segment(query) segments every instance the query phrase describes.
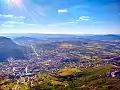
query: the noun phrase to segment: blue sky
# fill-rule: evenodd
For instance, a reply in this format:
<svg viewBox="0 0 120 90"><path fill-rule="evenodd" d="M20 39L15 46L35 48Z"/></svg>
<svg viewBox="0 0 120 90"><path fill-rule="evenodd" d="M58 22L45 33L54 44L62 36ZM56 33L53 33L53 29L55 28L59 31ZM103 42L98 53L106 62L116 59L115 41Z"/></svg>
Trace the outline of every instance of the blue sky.
<svg viewBox="0 0 120 90"><path fill-rule="evenodd" d="M0 0L0 33L39 33L58 34L116 34L120 33L120 0Z"/></svg>

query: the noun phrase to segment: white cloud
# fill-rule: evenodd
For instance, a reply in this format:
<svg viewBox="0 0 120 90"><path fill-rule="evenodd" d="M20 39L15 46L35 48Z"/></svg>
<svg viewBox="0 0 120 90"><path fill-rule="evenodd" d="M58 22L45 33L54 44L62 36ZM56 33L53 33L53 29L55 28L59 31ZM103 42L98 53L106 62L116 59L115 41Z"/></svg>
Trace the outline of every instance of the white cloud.
<svg viewBox="0 0 120 90"><path fill-rule="evenodd" d="M50 24L47 26L55 27L56 26L67 25L76 23L78 22L71 21L69 22L63 22L54 24Z"/></svg>
<svg viewBox="0 0 120 90"><path fill-rule="evenodd" d="M88 16L81 16L81 18L80 16L78 20L75 21L83 20L86 21L90 19L90 17Z"/></svg>
<svg viewBox="0 0 120 90"><path fill-rule="evenodd" d="M15 25L11 25L5 24L1 24L2 27L7 27L11 28L15 27Z"/></svg>
<svg viewBox="0 0 120 90"><path fill-rule="evenodd" d="M8 21L5 23L12 24L24 24L24 22L20 22L12 21Z"/></svg>
<svg viewBox="0 0 120 90"><path fill-rule="evenodd" d="M70 22L66 22L69 24L73 24L77 22L72 21Z"/></svg>
<svg viewBox="0 0 120 90"><path fill-rule="evenodd" d="M0 14L0 17L11 18L15 17L13 16L15 15L11 15L5 14L7 15Z"/></svg>
<svg viewBox="0 0 120 90"><path fill-rule="evenodd" d="M33 26L40 26L40 24L28 23L24 25Z"/></svg>
<svg viewBox="0 0 120 90"><path fill-rule="evenodd" d="M32 27L36 26L34 27L39 26L41 26L39 24L35 24L22 22L10 21L6 21L8 22L5 22L1 24L0 25L2 27L8 27L12 28L13 26L13 28L19 26L26 26L29 27L27 26Z"/></svg>
<svg viewBox="0 0 120 90"><path fill-rule="evenodd" d="M17 16L10 14L0 14L0 17L7 18L20 19L25 19L25 17L23 16Z"/></svg>
<svg viewBox="0 0 120 90"><path fill-rule="evenodd" d="M88 16L81 16L76 20L75 20L67 22L56 23L54 24L50 24L47 26L54 27L64 25L70 25L79 23L81 21L86 21L90 20L90 17Z"/></svg>
<svg viewBox="0 0 120 90"><path fill-rule="evenodd" d="M21 22L11 21L7 21L1 24L2 27L11 27L9 28L15 27L19 25L23 25L24 23L25 22Z"/></svg>
<svg viewBox="0 0 120 90"><path fill-rule="evenodd" d="M67 13L69 11L66 9L60 9L59 8L58 13Z"/></svg>
<svg viewBox="0 0 120 90"><path fill-rule="evenodd" d="M52 27L54 27L58 25L56 24L50 24L47 26Z"/></svg>
<svg viewBox="0 0 120 90"><path fill-rule="evenodd" d="M8 27L19 26L41 26L41 24L31 23L26 22L22 21L17 21L19 20L15 21L17 20L7 20L9 21L4 21L0 22L0 26L4 27Z"/></svg>
<svg viewBox="0 0 120 90"><path fill-rule="evenodd" d="M25 19L25 17L21 16L16 16L13 18L20 19Z"/></svg>

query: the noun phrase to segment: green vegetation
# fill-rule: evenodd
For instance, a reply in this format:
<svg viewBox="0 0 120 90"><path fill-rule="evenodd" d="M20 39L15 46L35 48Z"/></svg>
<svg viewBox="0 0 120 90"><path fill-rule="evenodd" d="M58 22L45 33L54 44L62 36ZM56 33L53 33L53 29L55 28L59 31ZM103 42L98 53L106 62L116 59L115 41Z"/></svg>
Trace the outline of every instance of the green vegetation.
<svg viewBox="0 0 120 90"><path fill-rule="evenodd" d="M65 68L59 71L58 72L60 76L66 76L71 75L76 73L81 72L81 70L76 68Z"/></svg>
<svg viewBox="0 0 120 90"><path fill-rule="evenodd" d="M83 76L79 77L76 78L72 80L74 81L70 81L70 86L73 86L70 88L74 88L81 87L84 86L82 85L89 86L89 83L91 86L91 83L95 82L95 81L100 79L100 80L104 78L107 78L106 75L108 71L112 69L112 66L110 65L106 65L108 66L103 66L94 68L90 68L85 70L82 72L81 73L81 74ZM96 85L97 87L97 82ZM102 83L104 83L103 81Z"/></svg>
<svg viewBox="0 0 120 90"><path fill-rule="evenodd" d="M112 65L105 65L107 66L102 66L98 67L90 68L82 70L74 68L68 68L62 69L57 72L56 76L51 75L46 73L40 74L28 79L29 78L22 78L14 82L8 82L0 86L1 88L0 90L9 90L17 88L17 90L93 90L91 89L98 90L119 90L120 88L120 80L116 78L107 77L106 75L108 71L112 69L113 68ZM2 87L7 87L7 89L6 89ZM70 78L65 78L68 77Z"/></svg>

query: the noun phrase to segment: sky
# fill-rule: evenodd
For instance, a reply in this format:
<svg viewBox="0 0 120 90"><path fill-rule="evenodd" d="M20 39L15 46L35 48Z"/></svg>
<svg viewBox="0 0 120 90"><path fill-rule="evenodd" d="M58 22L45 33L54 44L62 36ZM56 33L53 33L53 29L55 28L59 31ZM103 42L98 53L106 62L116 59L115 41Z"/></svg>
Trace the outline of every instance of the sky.
<svg viewBox="0 0 120 90"><path fill-rule="evenodd" d="M120 0L0 0L0 33L36 33L55 34L120 34Z"/></svg>

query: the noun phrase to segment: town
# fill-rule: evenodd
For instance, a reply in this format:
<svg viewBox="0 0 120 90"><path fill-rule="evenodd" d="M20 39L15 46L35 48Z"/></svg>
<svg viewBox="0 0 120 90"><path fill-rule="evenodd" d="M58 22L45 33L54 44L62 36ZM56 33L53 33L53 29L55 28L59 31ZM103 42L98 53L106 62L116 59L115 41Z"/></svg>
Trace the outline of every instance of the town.
<svg viewBox="0 0 120 90"><path fill-rule="evenodd" d="M82 69L80 68L86 69L92 67L96 67L103 66L111 64L112 65L115 67L117 67L109 72L108 71L110 77L120 77L120 53L120 40L90 40L74 38L75 39L67 39L63 40L59 39L55 39L37 40L18 40L16 43L20 44L26 47L26 52L24 53L26 57L26 60L16 60L15 58L11 57L7 58L7 61L0 64L0 76L5 77L12 78L10 77L18 78L22 77L31 76L42 73L43 72L49 72L50 74L54 74L56 73L58 69L62 68L63 66L69 68L77 68ZM114 71L114 76L113 74Z"/></svg>

